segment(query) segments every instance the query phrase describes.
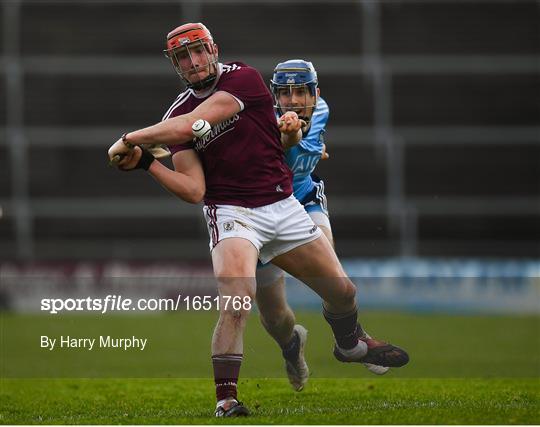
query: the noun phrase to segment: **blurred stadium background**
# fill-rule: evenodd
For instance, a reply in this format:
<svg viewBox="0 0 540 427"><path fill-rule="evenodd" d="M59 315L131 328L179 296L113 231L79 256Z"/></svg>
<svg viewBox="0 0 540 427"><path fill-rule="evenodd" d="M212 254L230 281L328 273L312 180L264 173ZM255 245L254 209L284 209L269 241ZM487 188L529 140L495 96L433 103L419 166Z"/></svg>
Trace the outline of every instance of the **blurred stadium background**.
<svg viewBox="0 0 540 427"><path fill-rule="evenodd" d="M478 277L509 280L488 282L489 293L470 293L470 287L446 280L437 294L437 281L425 281L422 288L411 287L411 282L372 288L371 306L376 307L441 307L442 300L460 305L482 308L487 296L497 299L490 308L538 313L540 233L540 2L531 0L441 1L300 1L169 1L1 0L0 115L0 260L5 301L18 297L11 278L77 271L82 262L84 274L105 274L104 265L123 263L125 275L137 275L145 265L183 265L181 273L209 265L206 228L199 207L177 201L143 173L121 174L106 165L106 148L124 132L157 122L181 89L179 80L161 52L166 32L183 22L205 21L220 47L221 61L240 60L257 67L269 82L274 64L294 56L313 61L318 71L321 90L332 110L326 141L331 160L319 163L318 174L325 179L337 250L352 275L360 277Z"/></svg>

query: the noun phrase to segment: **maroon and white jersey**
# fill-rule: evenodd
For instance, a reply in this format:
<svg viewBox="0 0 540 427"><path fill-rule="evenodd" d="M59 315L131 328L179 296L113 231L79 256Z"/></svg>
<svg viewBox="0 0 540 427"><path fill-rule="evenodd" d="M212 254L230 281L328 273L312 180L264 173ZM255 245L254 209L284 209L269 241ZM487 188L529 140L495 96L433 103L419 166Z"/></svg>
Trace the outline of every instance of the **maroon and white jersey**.
<svg viewBox="0 0 540 427"><path fill-rule="evenodd" d="M292 192L292 174L285 162L271 94L258 71L251 67L239 62L220 64L221 72L213 89L201 95L189 89L180 94L166 113L163 120L191 112L195 108L215 92L224 91L235 97L241 106L241 111L231 118L213 127L210 133L203 138L195 138L192 142L170 147L172 154L187 149L196 149L204 168L206 184L205 204L224 204L252 208L272 204L289 196Z"/></svg>

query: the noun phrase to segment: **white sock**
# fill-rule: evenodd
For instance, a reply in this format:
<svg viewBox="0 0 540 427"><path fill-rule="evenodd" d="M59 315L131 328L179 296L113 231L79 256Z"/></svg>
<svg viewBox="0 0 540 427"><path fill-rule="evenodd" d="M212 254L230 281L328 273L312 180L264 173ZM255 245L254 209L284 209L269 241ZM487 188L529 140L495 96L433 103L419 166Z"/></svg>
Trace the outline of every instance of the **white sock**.
<svg viewBox="0 0 540 427"><path fill-rule="evenodd" d="M350 349L344 349L338 346L340 353L346 357L351 358L360 358L364 357L367 353L368 352L368 348L366 343L360 340L359 340L357 345L354 347Z"/></svg>

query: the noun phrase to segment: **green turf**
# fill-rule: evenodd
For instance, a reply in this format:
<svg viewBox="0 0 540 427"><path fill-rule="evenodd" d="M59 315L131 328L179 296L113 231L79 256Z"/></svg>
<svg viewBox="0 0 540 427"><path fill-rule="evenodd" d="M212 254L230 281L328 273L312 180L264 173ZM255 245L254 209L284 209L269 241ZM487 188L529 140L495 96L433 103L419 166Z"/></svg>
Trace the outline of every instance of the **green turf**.
<svg viewBox="0 0 540 427"><path fill-rule="evenodd" d="M539 397L537 380L455 379L382 379L314 379L302 393L296 393L291 390L285 380L245 379L241 381L242 396L253 412L252 417L235 420L216 420L210 416L213 404L211 380L203 379L170 380L118 379L4 380L2 386L1 422L7 424L35 424L196 424L219 423L282 424L536 424L540 422L538 409Z"/></svg>
<svg viewBox="0 0 540 427"><path fill-rule="evenodd" d="M385 377L375 377L359 364L339 364L331 355L332 343L330 331L319 313L298 313L298 320L310 330L306 356L313 374L305 391L295 394L284 379L283 363L277 347L261 328L256 317L252 315L246 331L245 356L241 374L240 395L254 414L251 418L227 422L263 424L540 424L538 399L540 392L539 317L426 315L387 313L363 313L362 321L370 332L402 345L410 352L411 362L406 368L391 370ZM210 423L217 422L210 416L214 402L211 375L209 339L217 313L178 314L157 316L28 316L2 313L1 318L1 344L0 424L118 424L157 424ZM38 348L41 333L82 335L147 335L151 341L145 351L50 351ZM95 378L15 378L27 376L66 376Z"/></svg>

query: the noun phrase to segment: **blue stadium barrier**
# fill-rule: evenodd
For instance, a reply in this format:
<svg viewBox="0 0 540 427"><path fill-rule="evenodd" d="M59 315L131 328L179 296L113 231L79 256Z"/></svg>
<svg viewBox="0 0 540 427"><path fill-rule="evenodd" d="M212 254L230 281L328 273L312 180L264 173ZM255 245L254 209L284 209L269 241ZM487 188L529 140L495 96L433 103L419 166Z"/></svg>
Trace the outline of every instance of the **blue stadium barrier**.
<svg viewBox="0 0 540 427"><path fill-rule="evenodd" d="M540 314L540 260L483 260L461 259L450 260L436 259L395 259L381 260L349 259L343 261L344 268L358 287L357 297L359 306L364 309L384 309L431 312L501 313L524 314ZM288 300L294 308L320 309L320 299L307 286L288 276L287 281Z"/></svg>

